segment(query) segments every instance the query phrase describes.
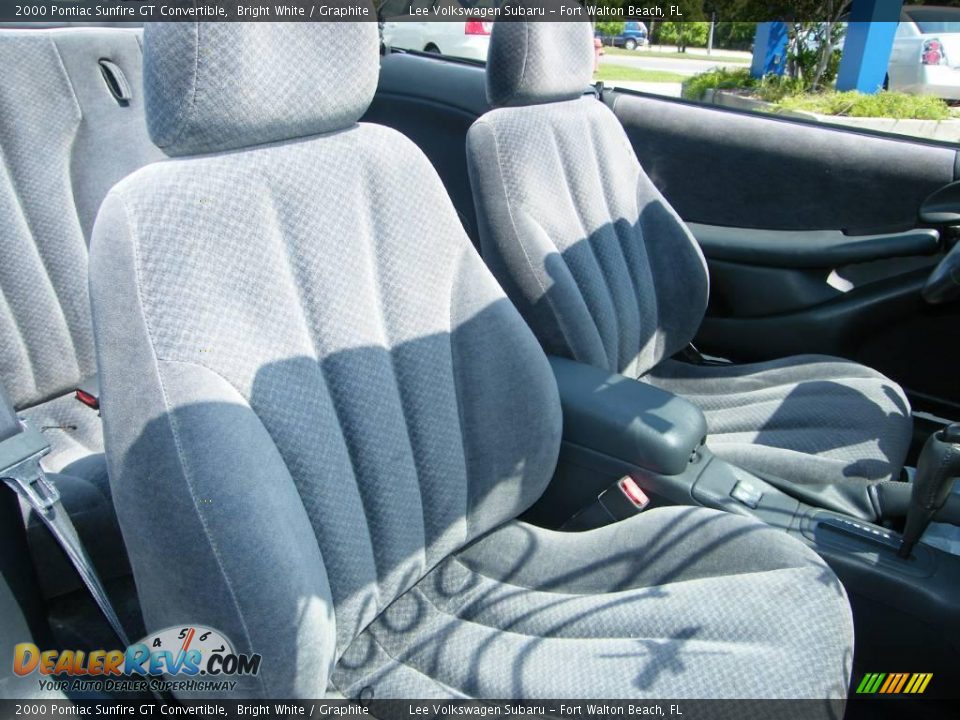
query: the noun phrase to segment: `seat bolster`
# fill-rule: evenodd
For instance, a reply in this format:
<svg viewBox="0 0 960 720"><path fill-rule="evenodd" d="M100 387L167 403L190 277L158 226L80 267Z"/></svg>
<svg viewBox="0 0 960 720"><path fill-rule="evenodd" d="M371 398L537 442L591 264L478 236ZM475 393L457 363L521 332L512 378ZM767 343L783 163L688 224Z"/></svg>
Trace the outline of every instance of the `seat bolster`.
<svg viewBox="0 0 960 720"><path fill-rule="evenodd" d="M91 248L91 289L98 361L103 392L101 400L113 496L136 581L147 631L155 631L181 623L199 623L227 634L238 652L262 654L261 674L243 679L230 697L317 697L323 695L335 648L333 611L324 565L302 503L268 433L237 391L213 372L192 363L164 362L156 357L142 306L135 255L136 237L116 188L98 215Z"/></svg>
<svg viewBox="0 0 960 720"><path fill-rule="evenodd" d="M529 326L536 329L538 340L548 353L586 358L596 364L606 366L607 359L595 349L603 345L595 330L586 342L581 342L577 333L567 333L570 326L590 328L589 311L577 295L558 298L545 290L557 282L548 271L544 258L557 251L541 227L507 196L501 153L495 120L485 116L472 125L467 136L467 160L477 217L482 255L487 266ZM567 305L561 310L553 307L551 303L560 301Z"/></svg>

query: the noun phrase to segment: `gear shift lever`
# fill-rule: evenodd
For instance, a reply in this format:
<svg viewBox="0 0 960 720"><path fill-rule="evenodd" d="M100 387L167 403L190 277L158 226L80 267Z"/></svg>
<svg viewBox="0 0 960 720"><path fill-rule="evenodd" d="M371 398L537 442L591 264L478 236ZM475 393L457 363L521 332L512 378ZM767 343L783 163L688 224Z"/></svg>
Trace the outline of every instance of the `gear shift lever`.
<svg viewBox="0 0 960 720"><path fill-rule="evenodd" d="M923 534L935 514L944 504L951 491L954 481L960 474L960 423L954 423L931 436L925 445L919 458L916 475L913 482L912 492L901 546L898 553L901 558L908 558L917 542Z"/></svg>

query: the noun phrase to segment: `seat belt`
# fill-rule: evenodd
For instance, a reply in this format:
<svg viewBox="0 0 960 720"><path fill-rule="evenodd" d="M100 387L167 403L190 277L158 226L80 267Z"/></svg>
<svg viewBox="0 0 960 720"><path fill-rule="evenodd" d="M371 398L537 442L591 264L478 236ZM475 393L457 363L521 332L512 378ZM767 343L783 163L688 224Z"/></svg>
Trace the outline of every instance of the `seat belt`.
<svg viewBox="0 0 960 720"><path fill-rule="evenodd" d="M61 503L59 492L46 476L39 460L49 452L50 446L42 434L28 424L18 419L1 386L0 388L0 480L26 501L47 527L70 560L107 621L125 648L130 642L100 579L67 512Z"/></svg>

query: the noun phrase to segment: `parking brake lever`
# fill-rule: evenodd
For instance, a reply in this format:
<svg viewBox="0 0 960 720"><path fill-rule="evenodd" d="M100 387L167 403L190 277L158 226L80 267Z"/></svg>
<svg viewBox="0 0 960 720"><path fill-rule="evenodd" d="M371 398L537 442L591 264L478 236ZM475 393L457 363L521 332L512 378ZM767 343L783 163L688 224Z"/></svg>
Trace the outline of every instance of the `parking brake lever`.
<svg viewBox="0 0 960 720"><path fill-rule="evenodd" d="M911 497L901 546L898 552L900 557L907 558L937 512L945 503L951 491L954 481L960 474L960 423L953 423L931 436L925 445L919 458L917 470L913 483Z"/></svg>

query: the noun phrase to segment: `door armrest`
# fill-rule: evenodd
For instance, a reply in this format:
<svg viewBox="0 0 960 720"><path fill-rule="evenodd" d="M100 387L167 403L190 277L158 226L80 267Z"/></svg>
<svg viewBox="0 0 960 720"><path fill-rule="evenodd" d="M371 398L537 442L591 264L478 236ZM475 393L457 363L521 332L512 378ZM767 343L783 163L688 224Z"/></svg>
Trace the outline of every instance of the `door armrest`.
<svg viewBox="0 0 960 720"><path fill-rule="evenodd" d="M939 234L935 229L920 228L903 232L850 236L839 230L792 231L738 228L689 223L688 227L701 246L705 255L710 259L771 267L808 269L833 268L881 259L935 254L940 249Z"/></svg>

